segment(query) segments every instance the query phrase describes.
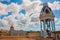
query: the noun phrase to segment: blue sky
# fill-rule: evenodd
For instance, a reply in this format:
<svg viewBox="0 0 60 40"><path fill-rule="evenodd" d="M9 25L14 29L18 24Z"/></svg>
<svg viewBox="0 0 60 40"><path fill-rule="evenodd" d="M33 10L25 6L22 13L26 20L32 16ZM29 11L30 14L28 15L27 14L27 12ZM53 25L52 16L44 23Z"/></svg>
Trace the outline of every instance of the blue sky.
<svg viewBox="0 0 60 40"><path fill-rule="evenodd" d="M15 3L22 4L24 2L21 0L10 0L10 2L4 1L2 1L2 3L7 4L9 4L13 2Z"/></svg>
<svg viewBox="0 0 60 40"><path fill-rule="evenodd" d="M35 14L32 13L32 17L28 16L30 14L25 10L26 8L23 8L22 9L20 8L20 10L19 10L18 14L16 14L16 17L15 14L12 14L13 12L10 11L9 12L6 12L6 14L3 13L3 14L0 14L0 22L1 20L4 20L4 22L8 21L7 18L9 18L9 16L13 18L14 16L15 20L13 19L15 23L15 21L17 21L16 23L18 23L17 25L18 27L15 27L15 30L17 28L17 29L23 29L24 27L22 26L22 27L20 27L22 25L26 26L27 24L29 24L28 27L25 27L25 30L40 30L40 26L39 26L39 23L38 23L39 21L38 22L36 21L36 22L31 22L32 24L29 24L30 22L28 19L30 19L31 18L32 19L32 17L34 17ZM20 7L18 6L19 4L20 6L23 5L24 2L23 0L9 0L9 1L1 1L2 4L10 5L11 4L11 5L15 5L16 3L17 7ZM58 27L56 29L60 30L58 29L60 25L59 25L60 23L57 23L60 22L60 9L54 9L54 10L52 10L55 16L56 20L58 19L59 21L57 22L56 24ZM42 3L46 3L47 2L51 3L51 4L54 3L56 1L56 2L59 2L59 5L60 5L60 0L41 0ZM30 1L27 1L27 3L25 4L24 5L28 6L27 5L30 5L30 4L28 4L28 2L33 2L37 0L30 0ZM3 26L6 24L3 24L3 22L0 23L1 29L4 29L5 27L2 27L1 24L3 24ZM21 18L19 19L19 15L21 15ZM21 23L19 23L20 21L19 20L22 20ZM28 21L27 24L25 24L26 23L26 20ZM23 20L24 17L27 17ZM9 26L11 26L12 24L10 25L9 23ZM9 27L8 28L6 27L7 30ZM29 7L27 7L28 9ZM25 16L26 14L27 16ZM34 19L33 21L35 21ZM22 21L24 21L23 23ZM7 26L8 23L6 25ZM35 25L35 23L37 24ZM13 3L13 4L10 3ZM13 15L13 16L10 16ZM14 25L17 26L14 24ZM13 7L13 6L12 6ZM52 7L53 8L53 7ZM16 8L17 9L17 8ZM15 11L15 10L14 10ZM17 12L16 12L17 13ZM27 14L28 13L28 14ZM30 15L31 15L31 14ZM6 19L5 18L6 18ZM10 20L10 19L9 20ZM17 19L17 20L16 19ZM25 20L26 19L26 20ZM18 21L17 20L18 20Z"/></svg>

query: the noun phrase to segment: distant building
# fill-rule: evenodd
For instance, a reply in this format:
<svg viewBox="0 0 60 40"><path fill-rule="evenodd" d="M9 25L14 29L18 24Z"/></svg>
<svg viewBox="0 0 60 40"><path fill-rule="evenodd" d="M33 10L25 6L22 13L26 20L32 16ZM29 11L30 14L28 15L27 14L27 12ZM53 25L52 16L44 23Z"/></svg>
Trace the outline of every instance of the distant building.
<svg viewBox="0 0 60 40"><path fill-rule="evenodd" d="M35 32L37 31L28 31L18 30L14 30L14 26L13 25L11 26L9 31L4 30L0 30L0 36L15 36L26 37L37 37L38 36L39 37L40 36L40 32L39 31Z"/></svg>
<svg viewBox="0 0 60 40"><path fill-rule="evenodd" d="M54 34L53 38L54 36L54 40L60 40L60 31L56 31L52 33Z"/></svg>

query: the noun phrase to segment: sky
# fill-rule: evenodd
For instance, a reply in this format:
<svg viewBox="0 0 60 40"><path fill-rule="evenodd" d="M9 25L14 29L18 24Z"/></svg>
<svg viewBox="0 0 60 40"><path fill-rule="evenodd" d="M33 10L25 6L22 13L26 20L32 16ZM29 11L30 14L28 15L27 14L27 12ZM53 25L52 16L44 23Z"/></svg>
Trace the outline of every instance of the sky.
<svg viewBox="0 0 60 40"><path fill-rule="evenodd" d="M55 24L56 30L60 30L60 0L0 0L0 29L9 30L11 25L13 25L15 30L27 30L27 31L31 30L36 31L40 31L40 23L39 18L40 12L42 8L43 5L42 4L47 2L49 7L51 8L55 16Z"/></svg>

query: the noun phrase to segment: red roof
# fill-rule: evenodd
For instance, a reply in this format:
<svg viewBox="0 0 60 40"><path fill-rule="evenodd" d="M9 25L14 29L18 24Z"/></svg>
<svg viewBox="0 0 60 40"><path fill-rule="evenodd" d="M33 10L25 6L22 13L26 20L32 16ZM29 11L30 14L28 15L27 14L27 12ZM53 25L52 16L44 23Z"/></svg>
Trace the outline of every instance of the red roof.
<svg viewBox="0 0 60 40"><path fill-rule="evenodd" d="M14 28L13 25L9 28Z"/></svg>

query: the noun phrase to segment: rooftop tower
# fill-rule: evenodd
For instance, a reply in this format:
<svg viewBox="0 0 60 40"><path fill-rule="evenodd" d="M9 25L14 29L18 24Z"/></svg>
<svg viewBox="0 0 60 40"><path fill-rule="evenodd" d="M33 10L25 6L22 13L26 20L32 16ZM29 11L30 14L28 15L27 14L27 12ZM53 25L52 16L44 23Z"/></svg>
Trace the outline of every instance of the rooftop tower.
<svg viewBox="0 0 60 40"><path fill-rule="evenodd" d="M46 2L45 4L44 2L43 7L41 11L40 16L39 18L40 20L41 34L42 37L47 37L47 36L51 37L52 32L56 31L55 30L55 26L54 17L55 17L51 9Z"/></svg>

